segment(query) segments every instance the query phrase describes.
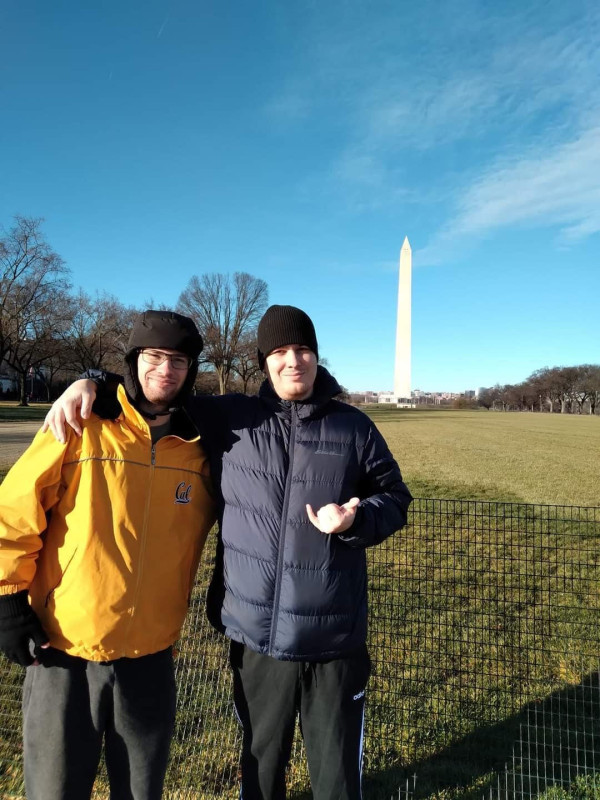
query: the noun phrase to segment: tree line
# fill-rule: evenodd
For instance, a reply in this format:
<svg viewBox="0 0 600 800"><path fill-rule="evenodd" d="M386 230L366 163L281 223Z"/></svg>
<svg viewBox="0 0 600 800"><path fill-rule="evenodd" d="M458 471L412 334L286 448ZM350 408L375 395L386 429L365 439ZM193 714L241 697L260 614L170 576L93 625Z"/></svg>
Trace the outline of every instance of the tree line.
<svg viewBox="0 0 600 800"><path fill-rule="evenodd" d="M30 396L46 400L54 398L73 377L91 368L120 372L133 317L143 309L125 305L110 293L98 293L93 297L81 289L72 290L69 268L44 237L41 219L16 215L11 226L0 230L0 396L11 396L9 376L17 376L19 404L26 405ZM256 359L256 330L259 320L268 304L268 288L265 281L244 272L237 272L232 275L213 273L194 275L180 294L175 309L193 318L202 334L205 342L196 387L199 392L223 394L233 390L249 393L256 391L263 378ZM480 390L478 404L488 409L600 414L600 365L583 364L578 366L541 368L520 384L498 385Z"/></svg>
<svg viewBox="0 0 600 800"><path fill-rule="evenodd" d="M81 289L73 290L69 269L59 254L54 251L44 236L41 219L16 215L11 226L0 230L0 386L4 396L8 396L11 374L17 377L19 403L25 405L32 394L46 400L54 398L70 379L90 368L120 371L133 318L143 309L125 305L110 293L98 293L93 297ZM262 379L256 357L256 330L258 322L268 304L268 288L266 282L243 271L232 275L214 274L194 275L180 294L175 309L193 318L205 339L196 389L208 393L238 390L248 393L256 390Z"/></svg>
<svg viewBox="0 0 600 800"><path fill-rule="evenodd" d="M556 413L596 414L600 412L600 365L585 364L577 366L555 367L545 367L537 370L521 383L513 385L500 385L480 390L478 398L479 405L489 409L508 411L513 410L521 410Z"/></svg>

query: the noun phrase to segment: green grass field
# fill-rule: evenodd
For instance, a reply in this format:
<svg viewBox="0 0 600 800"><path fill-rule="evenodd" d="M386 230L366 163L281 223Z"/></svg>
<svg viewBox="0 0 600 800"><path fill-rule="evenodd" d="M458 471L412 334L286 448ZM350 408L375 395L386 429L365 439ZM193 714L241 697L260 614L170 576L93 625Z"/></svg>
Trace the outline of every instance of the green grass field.
<svg viewBox="0 0 600 800"><path fill-rule="evenodd" d="M41 403L35 403L29 406L25 407L18 406L15 401L0 401L0 424L4 422L24 422L37 421L42 422L51 404Z"/></svg>
<svg viewBox="0 0 600 800"><path fill-rule="evenodd" d="M416 791L407 796L432 800L484 800L510 757L533 718L561 710L564 719L556 740L543 745L548 764L599 748L600 720L594 712L600 701L597 670L600 563L598 512L554 515L554 510L483 503L465 510L466 503L423 503L413 509L410 526L386 543L371 570L371 645L376 669L371 683L368 737L379 745L367 745L366 798L395 798L407 775L417 775ZM401 410L373 407L367 410L387 440L415 497L599 506L600 418L477 411ZM194 604L180 646L180 724L173 746L170 776L177 789L168 797L184 797L188 789L209 785L202 799L236 797L239 731L231 713L225 643L208 629L203 612L203 596L212 564L207 547ZM546 800L600 800L600 787L594 775L580 776L572 786L518 795ZM306 768L301 758L290 772L290 798L308 800ZM0 736L0 794L12 782L11 758L4 762ZM18 741L18 726L6 740L7 757ZM45 406L18 411L45 415ZM2 700L9 680L0 678ZM18 724L17 705L10 725Z"/></svg>
<svg viewBox="0 0 600 800"><path fill-rule="evenodd" d="M438 410L408 410L371 406L366 409L386 439L414 496L593 506L600 505L598 466L600 462L600 417L533 413ZM0 422L42 421L49 406L40 403L22 409L14 403L0 403Z"/></svg>
<svg viewBox="0 0 600 800"><path fill-rule="evenodd" d="M388 442L402 469L405 479L415 496L594 506L600 505L600 483L598 479L598 465L600 461L600 417L570 415L474 411L403 410L370 406L367 410Z"/></svg>

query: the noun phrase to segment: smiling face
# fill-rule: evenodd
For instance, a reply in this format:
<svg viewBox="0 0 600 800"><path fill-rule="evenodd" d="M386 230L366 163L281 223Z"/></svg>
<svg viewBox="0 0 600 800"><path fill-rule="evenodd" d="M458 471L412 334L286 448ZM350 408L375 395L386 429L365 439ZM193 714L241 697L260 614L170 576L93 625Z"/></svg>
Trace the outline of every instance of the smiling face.
<svg viewBox="0 0 600 800"><path fill-rule="evenodd" d="M140 386L146 401L156 408L163 410L167 408L181 390L188 374L189 366L183 369L174 368L171 358L166 358L158 365L152 364L145 360L142 351L138 354L137 367L137 374ZM182 357L189 363L189 359L181 352L166 348L146 348L150 354L159 354Z"/></svg>
<svg viewBox="0 0 600 800"><path fill-rule="evenodd" d="M317 358L314 352L305 346L292 344L279 347L274 350L266 357L265 368L268 379L273 389L279 397L285 400L298 401L307 399L312 393L317 371Z"/></svg>

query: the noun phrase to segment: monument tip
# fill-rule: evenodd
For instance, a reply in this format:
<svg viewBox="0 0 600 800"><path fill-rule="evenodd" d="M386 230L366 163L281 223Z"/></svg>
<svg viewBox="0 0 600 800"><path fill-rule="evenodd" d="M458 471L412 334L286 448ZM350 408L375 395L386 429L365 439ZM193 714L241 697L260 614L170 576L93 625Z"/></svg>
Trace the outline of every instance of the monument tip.
<svg viewBox="0 0 600 800"><path fill-rule="evenodd" d="M409 241L407 236L405 236L401 250L402 248L402 250L406 249L411 250L410 242Z"/></svg>

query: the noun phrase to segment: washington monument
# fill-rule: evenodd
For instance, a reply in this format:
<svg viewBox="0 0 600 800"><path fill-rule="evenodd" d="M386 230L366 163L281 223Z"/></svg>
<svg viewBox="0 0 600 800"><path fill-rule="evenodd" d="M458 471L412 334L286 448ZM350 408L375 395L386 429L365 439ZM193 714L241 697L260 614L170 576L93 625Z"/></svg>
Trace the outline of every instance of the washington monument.
<svg viewBox="0 0 600 800"><path fill-rule="evenodd" d="M400 253L397 316L395 362L394 385L394 394L397 403L411 403L411 288L412 266L412 252L409 240L405 237Z"/></svg>

